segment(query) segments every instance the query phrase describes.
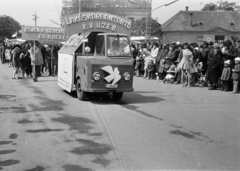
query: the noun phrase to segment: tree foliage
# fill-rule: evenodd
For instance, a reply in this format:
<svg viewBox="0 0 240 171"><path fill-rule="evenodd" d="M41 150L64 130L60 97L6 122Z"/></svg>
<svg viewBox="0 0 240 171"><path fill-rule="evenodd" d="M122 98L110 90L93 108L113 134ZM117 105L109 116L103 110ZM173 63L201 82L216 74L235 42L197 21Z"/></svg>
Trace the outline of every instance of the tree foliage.
<svg viewBox="0 0 240 171"><path fill-rule="evenodd" d="M145 36L146 26L146 20L142 20L144 19L140 20L135 20L132 24L132 36ZM162 36L161 26L156 20L152 19L151 22L151 36L160 37Z"/></svg>
<svg viewBox="0 0 240 171"><path fill-rule="evenodd" d="M20 30L21 28L20 24L16 20L9 16L0 16L0 37L4 38L4 37L8 38L12 38L12 36L15 32Z"/></svg>
<svg viewBox="0 0 240 171"><path fill-rule="evenodd" d="M240 12L240 6L237 5L236 2L220 1L216 2L218 3L211 3L205 4L203 8L202 7L202 11L233 11Z"/></svg>

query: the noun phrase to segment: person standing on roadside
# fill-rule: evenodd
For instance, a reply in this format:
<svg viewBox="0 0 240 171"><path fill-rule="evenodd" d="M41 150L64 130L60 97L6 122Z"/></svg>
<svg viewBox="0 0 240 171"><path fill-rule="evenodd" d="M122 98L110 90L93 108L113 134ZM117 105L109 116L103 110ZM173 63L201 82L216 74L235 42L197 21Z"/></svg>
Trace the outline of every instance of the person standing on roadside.
<svg viewBox="0 0 240 171"><path fill-rule="evenodd" d="M4 59L5 59L3 55L4 51L4 49L3 45L0 44L0 56L2 64L4 64Z"/></svg>
<svg viewBox="0 0 240 171"><path fill-rule="evenodd" d="M238 58L240 55L240 41L239 39L236 43L236 47L238 51Z"/></svg>
<svg viewBox="0 0 240 171"><path fill-rule="evenodd" d="M47 62L46 55L47 55L46 51L46 47L43 45L42 45L39 47L41 50L43 61L43 65L42 63L41 68L40 71L42 75L46 70L47 68L47 64L46 60Z"/></svg>
<svg viewBox="0 0 240 171"><path fill-rule="evenodd" d="M46 48L46 57L48 65L49 76L52 76L53 74L53 70L52 68L53 64L52 66L53 60L51 54L52 56L52 49L51 51L52 46L50 45L48 46L47 44L45 48Z"/></svg>
<svg viewBox="0 0 240 171"><path fill-rule="evenodd" d="M27 69L26 56L28 52L28 50L24 48L22 51L22 53L20 55L21 66L22 76L21 78L25 78L26 70Z"/></svg>
<svg viewBox="0 0 240 171"><path fill-rule="evenodd" d="M18 79L20 79L20 71L21 63L20 59L21 49L19 45L16 45L13 49L12 51L14 64L14 69L12 79L16 79L16 74L18 74L17 80Z"/></svg>
<svg viewBox="0 0 240 171"><path fill-rule="evenodd" d="M53 47L52 51L53 65L53 69L52 67L53 73L52 72L53 76L56 75L58 75L58 50L59 50L57 45L56 45L54 46Z"/></svg>
<svg viewBox="0 0 240 171"><path fill-rule="evenodd" d="M181 73L182 73L181 77L182 87L186 87L184 86L190 87L191 79L191 72L192 68L193 56L192 50L189 44L188 43L185 47L187 48L182 51L182 58L179 64L178 63L178 68L181 69ZM187 83L185 83L185 79L183 78L186 78L187 75L188 80L187 78Z"/></svg>
<svg viewBox="0 0 240 171"><path fill-rule="evenodd" d="M218 45L216 42L213 47L214 47L214 50L211 59L210 57L210 62L209 62L207 71L206 76L206 80L209 81L209 82L211 86L209 89L210 90L216 90L217 88L219 79L221 75L221 68L222 58L222 54L219 43Z"/></svg>
<svg viewBox="0 0 240 171"><path fill-rule="evenodd" d="M7 62L9 67L11 67L11 53L10 46L8 46L7 48L6 46L5 53L5 59L4 63Z"/></svg>
<svg viewBox="0 0 240 171"><path fill-rule="evenodd" d="M30 50L31 59L33 71L33 80L34 82L38 81L38 77L40 74L41 65L43 64L43 60L41 50L39 47L39 42L35 41L35 46L32 44L31 43L32 46Z"/></svg>
<svg viewBox="0 0 240 171"><path fill-rule="evenodd" d="M32 77L32 67L31 62L30 51L30 47L28 43L25 45L25 48L27 51L25 55L26 63L26 73L27 77Z"/></svg>

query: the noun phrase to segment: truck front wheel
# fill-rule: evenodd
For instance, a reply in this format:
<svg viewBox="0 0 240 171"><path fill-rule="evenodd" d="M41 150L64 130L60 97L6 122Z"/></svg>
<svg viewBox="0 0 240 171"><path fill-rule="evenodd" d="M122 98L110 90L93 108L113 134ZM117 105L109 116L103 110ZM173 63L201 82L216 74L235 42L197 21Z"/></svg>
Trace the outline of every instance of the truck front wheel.
<svg viewBox="0 0 240 171"><path fill-rule="evenodd" d="M79 100L84 101L86 99L87 93L81 89L81 79L78 79L76 84L76 88L77 96Z"/></svg>
<svg viewBox="0 0 240 171"><path fill-rule="evenodd" d="M121 100L123 96L123 92L113 92L112 95L112 100L116 101L120 101Z"/></svg>

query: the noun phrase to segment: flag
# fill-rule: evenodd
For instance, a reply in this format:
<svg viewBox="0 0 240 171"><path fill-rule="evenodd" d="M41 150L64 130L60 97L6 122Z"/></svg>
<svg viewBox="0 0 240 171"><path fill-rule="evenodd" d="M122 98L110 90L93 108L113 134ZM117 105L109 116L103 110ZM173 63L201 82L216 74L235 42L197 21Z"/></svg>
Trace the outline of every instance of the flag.
<svg viewBox="0 0 240 171"><path fill-rule="evenodd" d="M15 36L16 38L18 34L17 30L12 36L14 38Z"/></svg>

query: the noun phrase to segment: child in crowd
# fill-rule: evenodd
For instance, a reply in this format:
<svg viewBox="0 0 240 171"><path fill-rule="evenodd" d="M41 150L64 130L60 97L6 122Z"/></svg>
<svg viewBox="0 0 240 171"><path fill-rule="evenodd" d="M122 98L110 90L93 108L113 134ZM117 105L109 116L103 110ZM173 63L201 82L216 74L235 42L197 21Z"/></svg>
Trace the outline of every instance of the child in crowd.
<svg viewBox="0 0 240 171"><path fill-rule="evenodd" d="M239 93L239 88L240 74L240 57L236 57L238 58L235 58L235 65L233 71L232 69L233 73L232 75L233 83L233 93Z"/></svg>
<svg viewBox="0 0 240 171"><path fill-rule="evenodd" d="M165 75L165 65L164 64L165 60L161 60L158 68L157 71L156 76L157 74L157 79L158 81L162 81L164 79Z"/></svg>
<svg viewBox="0 0 240 171"><path fill-rule="evenodd" d="M231 79L232 73L230 65L230 60L228 60L224 62L224 68L222 72L221 79L222 84L221 89L223 91L229 91L230 89Z"/></svg>
<svg viewBox="0 0 240 171"><path fill-rule="evenodd" d="M155 68L154 59L151 59L149 63L147 68L148 74L147 80L148 79L153 79L153 73Z"/></svg>
<svg viewBox="0 0 240 171"><path fill-rule="evenodd" d="M164 84L166 81L172 83L174 83L174 79L176 75L177 71L177 69L175 65L173 63L167 71L167 74L164 80L163 81Z"/></svg>

